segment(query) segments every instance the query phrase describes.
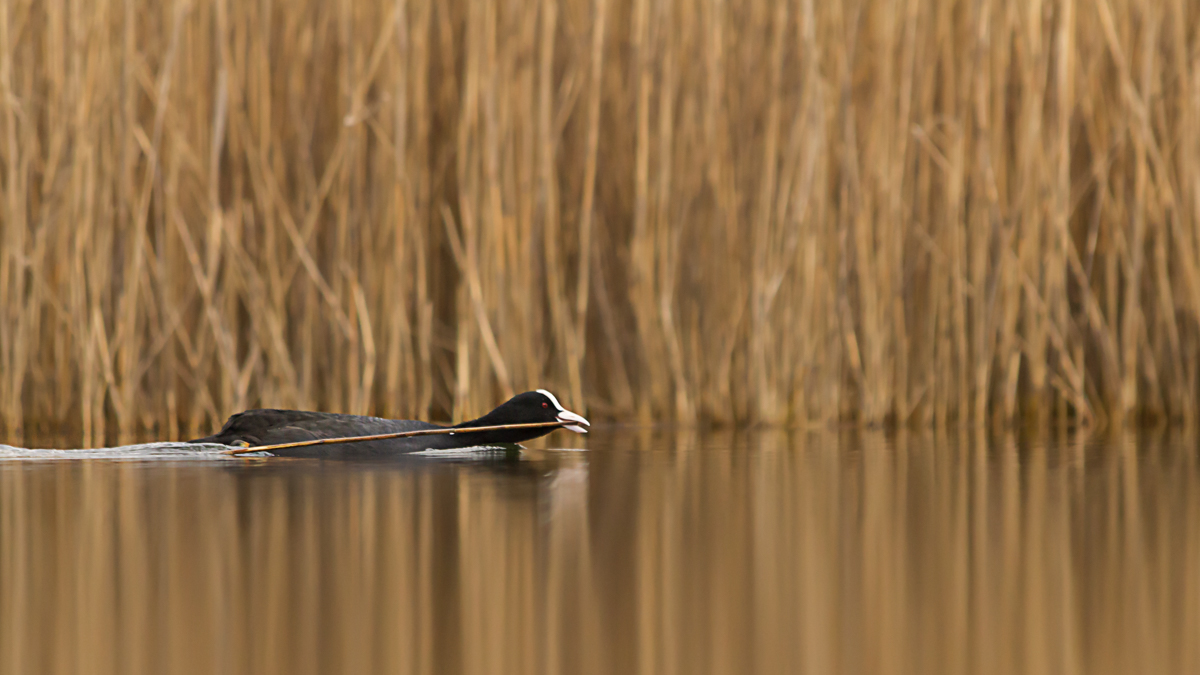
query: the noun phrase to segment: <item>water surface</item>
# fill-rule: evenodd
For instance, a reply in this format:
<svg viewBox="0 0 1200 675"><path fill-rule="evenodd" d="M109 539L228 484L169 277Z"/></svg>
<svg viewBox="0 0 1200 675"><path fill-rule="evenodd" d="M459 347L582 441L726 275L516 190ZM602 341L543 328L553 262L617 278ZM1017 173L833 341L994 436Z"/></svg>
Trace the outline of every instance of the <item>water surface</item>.
<svg viewBox="0 0 1200 675"><path fill-rule="evenodd" d="M0 451L0 673L977 673L1200 673L1200 473L1193 439L1157 436L1029 441L968 436L760 433L676 433L598 429L586 439L587 451L532 450L515 462L501 454L367 463L180 457L168 447L83 458Z"/></svg>

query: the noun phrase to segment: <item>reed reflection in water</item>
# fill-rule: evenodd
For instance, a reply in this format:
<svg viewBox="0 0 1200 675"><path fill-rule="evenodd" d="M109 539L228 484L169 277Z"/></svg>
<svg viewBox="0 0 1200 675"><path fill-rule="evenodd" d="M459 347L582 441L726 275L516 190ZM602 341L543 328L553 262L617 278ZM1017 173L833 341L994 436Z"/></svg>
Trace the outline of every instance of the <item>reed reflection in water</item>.
<svg viewBox="0 0 1200 675"><path fill-rule="evenodd" d="M1200 498L1195 441L1183 437L1039 442L932 436L624 433L600 431L587 452L533 451L521 462L407 462L394 464L58 461L0 463L0 671L7 673L922 673L1200 673Z"/></svg>

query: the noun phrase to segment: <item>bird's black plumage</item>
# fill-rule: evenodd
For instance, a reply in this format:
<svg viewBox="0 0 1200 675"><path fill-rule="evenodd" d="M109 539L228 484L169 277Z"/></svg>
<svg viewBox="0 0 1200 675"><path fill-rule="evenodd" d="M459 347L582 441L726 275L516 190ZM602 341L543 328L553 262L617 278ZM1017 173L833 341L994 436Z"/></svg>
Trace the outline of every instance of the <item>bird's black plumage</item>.
<svg viewBox="0 0 1200 675"><path fill-rule="evenodd" d="M397 420L375 417L319 412L271 409L250 410L231 416L219 432L190 442L235 445L262 446L311 440L373 435L431 429L454 428L456 433L346 443L324 444L277 450L274 454L293 457L385 456L434 449L447 449L489 445L514 444L550 433L555 427L471 432L472 427L558 421L570 423L566 428L583 434L588 423L584 418L562 408L555 397L544 389L519 394L482 417L450 427L414 420Z"/></svg>

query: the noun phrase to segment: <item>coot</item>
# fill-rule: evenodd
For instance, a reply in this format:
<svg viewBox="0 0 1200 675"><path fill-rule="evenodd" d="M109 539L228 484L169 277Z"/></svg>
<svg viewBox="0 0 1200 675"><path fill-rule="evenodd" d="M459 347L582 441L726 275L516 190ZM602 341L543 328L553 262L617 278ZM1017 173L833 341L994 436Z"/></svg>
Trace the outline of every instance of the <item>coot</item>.
<svg viewBox="0 0 1200 675"><path fill-rule="evenodd" d="M447 449L519 443L551 433L556 427L548 427L470 432L471 427L478 427L555 421L568 423L564 428L583 434L590 423L581 416L563 408L554 395L544 389L517 395L480 418L449 427L413 420L397 420L375 417L319 412L267 409L250 410L231 416L218 434L189 441L193 443L213 443L254 447L319 439L373 435L409 431L447 428L462 429L462 432L339 444L324 444L274 450L273 454L291 457L385 456L434 449Z"/></svg>

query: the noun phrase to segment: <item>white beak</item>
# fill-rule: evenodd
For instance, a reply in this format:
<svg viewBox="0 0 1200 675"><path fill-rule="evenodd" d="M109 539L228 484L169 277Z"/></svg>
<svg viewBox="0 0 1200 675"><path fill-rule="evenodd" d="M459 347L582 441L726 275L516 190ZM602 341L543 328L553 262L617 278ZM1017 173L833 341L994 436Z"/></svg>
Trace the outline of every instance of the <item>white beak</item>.
<svg viewBox="0 0 1200 675"><path fill-rule="evenodd" d="M567 425L563 428L582 434L588 433L584 427L590 426L590 423L583 417L575 413L566 410L562 410L556 415L559 422L573 422L574 424Z"/></svg>

